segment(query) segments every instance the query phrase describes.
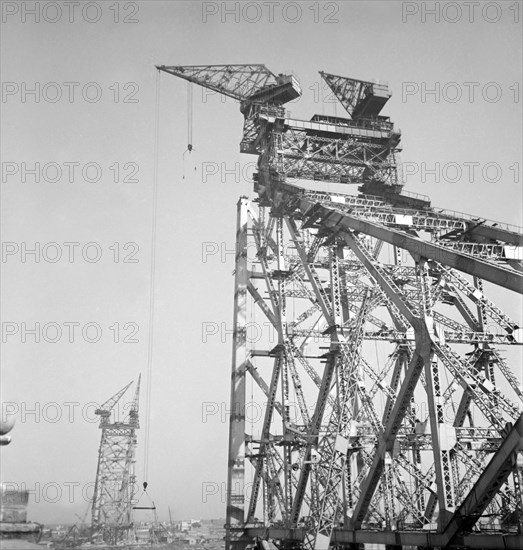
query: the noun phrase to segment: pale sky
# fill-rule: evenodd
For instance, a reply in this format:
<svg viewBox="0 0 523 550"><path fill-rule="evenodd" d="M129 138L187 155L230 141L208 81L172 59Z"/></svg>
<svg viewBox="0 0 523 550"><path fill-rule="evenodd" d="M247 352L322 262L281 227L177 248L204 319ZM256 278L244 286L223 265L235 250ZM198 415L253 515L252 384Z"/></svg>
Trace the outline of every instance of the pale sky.
<svg viewBox="0 0 523 550"><path fill-rule="evenodd" d="M45 523L73 522L87 510L86 494L94 481L100 433L90 403L101 403L142 372L142 422L145 426L145 386L152 384L148 488L164 520L170 505L174 518L224 517L228 416L216 413L202 419L202 411L227 411L229 396L231 337L221 331L231 329L236 203L242 193L254 198L250 176L255 157L239 154L242 120L237 103L194 88L193 152L182 157L187 145L187 83L163 73L160 79L160 130L154 333L152 379L146 381L154 155L156 65L263 63L276 74L293 72L302 84L303 98L287 107L296 118L310 118L315 112L343 115L343 107L321 100L319 70L356 78L387 80L393 94L383 112L402 130L403 160L409 167L406 189L431 196L432 204L521 226L522 72L521 3L497 2L488 12L477 6L471 15L463 3L461 15L440 1L439 23L429 12L433 2L255 2L246 11L236 2L184 2L172 1L60 3L44 2L2 2L1 47L2 113L2 239L4 246L1 316L3 324L1 398L16 414L11 446L1 448L2 481L33 489L28 518ZM139 484L144 480L144 429L139 432L136 471ZM202 324L214 322L221 332L202 341ZM502 303L510 314L519 318L520 303ZM22 328L33 329L39 322L41 342ZM39 243L38 260L22 251L34 248ZM34 165L40 162L40 182L35 182ZM122 342L136 329L136 343ZM69 326L76 328L69 343ZM210 253L203 262L202 247ZM437 169L440 182L429 171ZM52 263L58 250L63 257Z"/></svg>

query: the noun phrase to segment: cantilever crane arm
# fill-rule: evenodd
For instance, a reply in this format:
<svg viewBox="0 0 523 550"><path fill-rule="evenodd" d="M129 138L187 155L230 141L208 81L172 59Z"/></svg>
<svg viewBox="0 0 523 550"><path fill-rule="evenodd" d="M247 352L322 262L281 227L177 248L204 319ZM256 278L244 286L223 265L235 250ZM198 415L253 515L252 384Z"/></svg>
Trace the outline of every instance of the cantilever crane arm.
<svg viewBox="0 0 523 550"><path fill-rule="evenodd" d="M137 385L133 402L131 409L131 410L136 411L138 411L139 407L139 397L141 378L141 373L139 376Z"/></svg>
<svg viewBox="0 0 523 550"><path fill-rule="evenodd" d="M378 90L373 82L354 79L319 71L320 75L351 117L355 119L364 114L374 116L378 115L382 108L389 98L390 94L387 86L381 85Z"/></svg>
<svg viewBox="0 0 523 550"><path fill-rule="evenodd" d="M116 404L121 398L134 381L132 381L123 388L115 394L104 403L102 404L98 410L103 411L111 411Z"/></svg>
<svg viewBox="0 0 523 550"><path fill-rule="evenodd" d="M327 84L333 93L343 106L348 114L352 116L354 110L357 105L363 98L368 87L372 85L371 83L348 78L319 71L320 75Z"/></svg>
<svg viewBox="0 0 523 550"><path fill-rule="evenodd" d="M139 402L139 397L141 378L141 373L139 376L137 385L131 407L127 416L124 422L134 424L137 429L139 426L138 422Z"/></svg>
<svg viewBox="0 0 523 550"><path fill-rule="evenodd" d="M239 101L243 101L264 88L277 84L276 76L262 64L237 64L235 65L210 65L188 66L156 66L157 69L168 73L235 99Z"/></svg>

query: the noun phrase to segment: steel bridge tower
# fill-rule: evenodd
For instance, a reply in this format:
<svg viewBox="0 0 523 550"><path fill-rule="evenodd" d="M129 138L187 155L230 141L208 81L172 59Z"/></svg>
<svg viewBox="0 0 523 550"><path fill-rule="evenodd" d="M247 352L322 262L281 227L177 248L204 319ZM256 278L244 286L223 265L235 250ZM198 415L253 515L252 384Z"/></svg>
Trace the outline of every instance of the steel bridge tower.
<svg viewBox="0 0 523 550"><path fill-rule="evenodd" d="M386 85L319 73L346 111L346 117L315 115L309 120L292 119L283 105L302 94L298 82L290 75L275 75L263 65L225 65L221 66L162 66L158 69L237 99L245 121L240 151L258 156L254 203L243 197L238 201L226 537L228 550L239 550L255 540L261 549L269 539L282 549L326 550L331 546L350 549L363 548L364 544L383 544L388 550L404 548L523 548L522 525L523 444L522 393L517 347L523 343L521 321L512 319L496 301L506 304L523 292L523 229L431 206L429 198L404 192L398 174L401 135L389 118L380 114L391 95ZM336 183L339 193L319 191L322 182ZM263 404L263 414L254 419L245 410ZM349 192L349 184L358 184L358 193Z"/></svg>
<svg viewBox="0 0 523 550"><path fill-rule="evenodd" d="M119 420L120 414L114 408L132 384L132 381L104 403L94 413L101 417L99 426L102 432L98 456L98 462L92 507L92 517L91 526L93 542L111 544L115 545L134 541L132 513L136 486L134 470L137 439L136 431L139 427L139 405L140 375L133 400L129 405L123 407L123 420Z"/></svg>

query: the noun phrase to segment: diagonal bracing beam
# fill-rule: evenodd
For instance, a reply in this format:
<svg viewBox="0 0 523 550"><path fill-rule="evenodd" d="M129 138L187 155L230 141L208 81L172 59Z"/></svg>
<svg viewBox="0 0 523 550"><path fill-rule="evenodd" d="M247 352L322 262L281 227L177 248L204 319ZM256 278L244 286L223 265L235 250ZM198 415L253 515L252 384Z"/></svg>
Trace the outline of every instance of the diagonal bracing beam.
<svg viewBox="0 0 523 550"><path fill-rule="evenodd" d="M461 253L396 230L357 218L349 214L313 202L307 199L301 199L299 207L306 218L308 213L314 212L315 220L321 220L321 226L337 230L351 230L361 232L403 249L408 250L414 258L424 258L434 260L444 265L452 267L521 294L523 293L523 274L515 272L495 264L474 257L467 254Z"/></svg>
<svg viewBox="0 0 523 550"><path fill-rule="evenodd" d="M450 547L459 533L470 531L494 496L516 466L516 452L523 450L523 415L522 414L509 430L501 445L492 458L489 463L459 507L455 512L448 523L444 533L446 541L444 548Z"/></svg>

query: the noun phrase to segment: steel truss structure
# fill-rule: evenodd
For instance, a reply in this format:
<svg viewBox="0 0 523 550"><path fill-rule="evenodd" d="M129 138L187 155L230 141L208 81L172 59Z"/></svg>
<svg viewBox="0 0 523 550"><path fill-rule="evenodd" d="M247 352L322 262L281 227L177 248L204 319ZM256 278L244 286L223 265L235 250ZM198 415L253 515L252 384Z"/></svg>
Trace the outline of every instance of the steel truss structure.
<svg viewBox="0 0 523 550"><path fill-rule="evenodd" d="M255 186L258 196L254 204L243 196L238 203L234 303L234 323L227 503L227 549L239 550L256 540L272 540L278 547L326 550L331 546L361 549L365 543L383 544L388 548L522 548L523 431L521 381L510 366L523 339L520 321L511 318L497 302L523 293L522 229L430 206L429 198L404 192L396 174L400 135L388 118L379 114L390 95L387 86L320 73L347 112L349 118L315 116L309 121L291 119L282 106L300 91L293 78L280 75L264 89L257 86L265 67L229 65L231 73L243 70L238 78L255 83L252 93L244 85L239 100L246 120L241 150L259 155ZM229 83L222 67L179 67L157 68L227 94ZM298 184L303 179L360 185L358 194L311 191Z"/></svg>
<svg viewBox="0 0 523 550"><path fill-rule="evenodd" d="M132 384L132 381L104 403L94 413L101 417L99 426L102 432L98 456L98 464L92 506L92 515L91 526L93 542L115 545L134 542L133 511L136 489L134 469L135 461L135 451L137 442L136 431L139 427L139 399L140 381L139 377L133 401L124 408L125 413L123 420L119 420L114 408Z"/></svg>

